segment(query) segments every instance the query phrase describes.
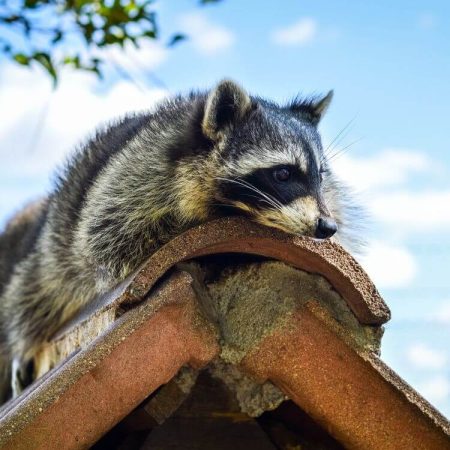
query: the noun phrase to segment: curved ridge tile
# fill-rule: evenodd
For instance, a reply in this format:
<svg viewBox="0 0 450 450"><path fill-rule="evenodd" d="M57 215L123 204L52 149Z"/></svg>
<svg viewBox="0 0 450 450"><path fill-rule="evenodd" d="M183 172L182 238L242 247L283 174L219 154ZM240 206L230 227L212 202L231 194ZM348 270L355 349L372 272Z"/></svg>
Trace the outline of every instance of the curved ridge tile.
<svg viewBox="0 0 450 450"><path fill-rule="evenodd" d="M171 267L179 262L201 256L223 253L245 253L263 256L282 261L296 268L321 275L326 278L345 300L361 323L371 325L380 325L390 320L390 310L379 294L374 284L356 260L338 244L330 241L320 241L310 238L293 236L256 224L245 219L236 217L220 219L196 227L175 238L152 255L134 277L122 297L122 301L130 303L140 300L149 291L154 283Z"/></svg>
<svg viewBox="0 0 450 450"><path fill-rule="evenodd" d="M95 299L87 305L53 337L58 338L69 330L85 322L93 314L120 304L129 304L141 301L149 292L155 284L167 271L180 262L203 256L224 253L240 253L258 255L281 261L301 270L322 275L346 301L360 323L367 325L382 325L390 319L390 311L371 280L356 260L338 244L329 240L321 241L312 238L292 236L277 230L268 228L240 217L234 217L215 220L191 229L175 238L155 252L137 271L108 293Z"/></svg>

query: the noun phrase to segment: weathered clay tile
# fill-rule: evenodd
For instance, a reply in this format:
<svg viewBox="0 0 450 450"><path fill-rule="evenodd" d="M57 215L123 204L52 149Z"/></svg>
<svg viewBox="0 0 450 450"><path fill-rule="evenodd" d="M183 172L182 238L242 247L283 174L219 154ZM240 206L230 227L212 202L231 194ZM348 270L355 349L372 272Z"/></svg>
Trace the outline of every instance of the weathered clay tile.
<svg viewBox="0 0 450 450"><path fill-rule="evenodd" d="M262 341L256 349L248 354L241 363L245 371L261 381L269 379L348 449L393 449L397 450L419 448L430 450L450 449L450 426L447 420L442 416L399 377L389 369L373 354L361 354L349 346L332 331L307 307L302 307L284 325Z"/></svg>
<svg viewBox="0 0 450 450"><path fill-rule="evenodd" d="M209 320L204 301L192 287L192 278L184 272L169 271L176 263L205 255L234 252L261 255L284 262L293 267L323 276L344 300L362 326L377 328L389 319L389 311L373 284L354 259L335 243L293 237L238 219L225 219L198 227L173 240L151 257L143 267L108 296L98 299L61 332L54 342L76 334L81 349L35 383L19 398L4 407L0 414L0 445L6 449L68 449L87 448L160 386L170 380L182 366L203 367L221 352L219 345L222 330ZM285 393L336 439L350 449L408 449L413 448L450 449L449 424L440 414L391 371L367 347L355 345L345 337L345 328L311 297L311 301L293 302L286 311L280 310L285 317L269 330L264 330L240 354L235 364L244 374L262 382L268 379ZM109 316L101 335L89 343L79 340L93 317ZM168 274L163 284L156 284L164 274Z"/></svg>
<svg viewBox="0 0 450 450"><path fill-rule="evenodd" d="M210 360L218 351L212 328L199 315L189 276L184 274L174 277L152 296L152 301L144 303L124 316L109 330L87 348L77 354L62 366L2 417L0 424L0 445L6 449L66 449L87 448L159 386L169 381L183 365L190 364L195 367L200 367Z"/></svg>

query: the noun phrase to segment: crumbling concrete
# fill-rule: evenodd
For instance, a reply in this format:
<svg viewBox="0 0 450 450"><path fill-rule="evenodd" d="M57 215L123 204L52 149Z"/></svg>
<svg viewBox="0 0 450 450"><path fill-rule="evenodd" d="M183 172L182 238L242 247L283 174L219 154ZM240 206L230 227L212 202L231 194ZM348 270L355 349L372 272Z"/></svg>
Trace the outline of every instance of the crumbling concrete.
<svg viewBox="0 0 450 450"><path fill-rule="evenodd" d="M287 397L269 381L262 383L257 383L239 370L238 365L251 349L255 348L262 339L285 324L293 312L306 303L326 320L329 326L341 334L343 338L353 346L361 350L379 352L382 328L364 325L359 322L344 300L322 276L308 273L276 261L264 261L227 265L217 269L212 282L205 282L204 269L195 263L181 265L196 279L194 286L206 315L216 322L220 338L220 357L208 366L213 376L220 378L236 396L242 411L253 417L259 416L265 411L275 409Z"/></svg>
<svg viewBox="0 0 450 450"><path fill-rule="evenodd" d="M307 303L327 318L329 324L343 335L354 347L379 353L382 332L381 328L361 324L350 309L345 301L322 276L311 274L276 261L266 261L225 268L216 281L207 285L207 292L217 312L221 341L221 357L225 361L236 365L263 337L270 335L273 330L278 329L294 310Z"/></svg>
<svg viewBox="0 0 450 450"><path fill-rule="evenodd" d="M286 395L336 439L349 448L386 448L411 449L418 443L429 449L448 449L450 425L437 411L380 362L376 354L379 350L382 326L389 318L389 310L372 283L353 258L340 247L330 242L320 243L304 238L296 238L238 219L225 219L198 227L175 239L158 251L137 272L114 291L92 303L67 325L42 353L41 373L59 364L35 383L19 398L4 407L0 421L0 445L10 449L48 448L49 438L54 448L71 449L88 447L186 366L199 370L205 368L234 392L239 409L253 415L277 406ZM192 265L191 276L173 269L178 262L228 252L252 254L281 261L254 261L218 268L214 277L205 276L201 263ZM180 376L172 411L189 392L195 378ZM156 421L164 421L170 411L154 408ZM89 328L88 337L82 332Z"/></svg>

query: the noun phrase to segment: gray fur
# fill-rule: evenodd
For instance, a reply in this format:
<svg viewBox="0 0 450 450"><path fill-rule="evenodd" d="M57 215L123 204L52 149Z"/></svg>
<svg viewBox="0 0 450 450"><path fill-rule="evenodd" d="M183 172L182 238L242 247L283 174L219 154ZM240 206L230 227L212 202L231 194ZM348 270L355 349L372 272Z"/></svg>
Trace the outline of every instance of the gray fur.
<svg viewBox="0 0 450 450"><path fill-rule="evenodd" d="M173 237L199 223L225 215L244 214L259 222L297 234L313 235L319 215L333 216L339 225L338 235L351 241L355 238L349 231L352 224L344 188L339 185L327 166L316 126L332 96L310 101L298 100L284 106L249 95L232 81L224 81L209 93L193 93L166 101L153 112L129 116L98 132L75 153L59 176L53 193L46 199L11 221L0 238L0 371L7 373L13 360L21 361L23 367L35 355L41 345L84 305L98 295L113 288L158 248ZM273 168L282 165L298 168L298 182L288 187L278 188L270 178ZM4 399L10 392L5 381L3 388ZM320 182L320 169L326 170Z"/></svg>

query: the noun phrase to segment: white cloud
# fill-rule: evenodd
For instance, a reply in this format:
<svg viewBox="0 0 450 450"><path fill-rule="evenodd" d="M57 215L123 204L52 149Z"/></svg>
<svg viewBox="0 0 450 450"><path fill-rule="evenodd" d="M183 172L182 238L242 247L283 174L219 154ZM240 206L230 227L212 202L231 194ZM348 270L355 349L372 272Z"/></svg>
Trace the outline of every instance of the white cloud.
<svg viewBox="0 0 450 450"><path fill-rule="evenodd" d="M444 375L438 375L431 378L425 382L417 386L417 390L426 398L432 403L438 405L444 405L444 401L450 396L450 381Z"/></svg>
<svg viewBox="0 0 450 450"><path fill-rule="evenodd" d="M100 56L112 65L115 69L124 70L134 78L138 79L145 85L146 74L161 66L168 59L168 49L159 43L146 40L137 46L129 42L125 44L123 49L118 46L107 47L106 49L101 51Z"/></svg>
<svg viewBox="0 0 450 450"><path fill-rule="evenodd" d="M442 303L438 309L430 315L430 317L431 321L436 323L450 326L450 299L446 302Z"/></svg>
<svg viewBox="0 0 450 450"><path fill-rule="evenodd" d="M424 154L415 150L393 148L383 150L375 155L367 157L354 157L344 154L333 160L332 164L334 169L341 179L346 181L346 183L358 190L370 190L397 186L402 184L409 180L411 176L417 173L422 173L431 169L432 165L429 158Z"/></svg>
<svg viewBox="0 0 450 450"><path fill-rule="evenodd" d="M209 20L203 13L196 12L183 15L180 20L181 30L188 35L190 41L199 52L205 55L214 55L231 47L235 41L235 36L230 30Z"/></svg>
<svg viewBox="0 0 450 450"><path fill-rule="evenodd" d="M413 280L418 270L416 261L412 253L402 246L394 245L380 241L372 241L368 246L366 254L359 258L361 264L378 288L398 288L406 286Z"/></svg>
<svg viewBox="0 0 450 450"><path fill-rule="evenodd" d="M29 189L29 198L37 197L36 186L46 185L46 180L56 166L75 145L100 124L113 118L135 110L149 109L166 94L162 89L152 89L142 92L132 83L128 81L118 82L102 95L97 92L98 83L94 75L83 73L64 73L60 85L56 91L52 92L48 77L40 71L25 69L4 63L0 72L0 122L2 126L0 130L0 188L2 192L18 190L22 199ZM12 210L19 206L14 203L14 195L2 199L2 211L9 205Z"/></svg>
<svg viewBox="0 0 450 450"><path fill-rule="evenodd" d="M385 149L377 154L366 158L343 155L332 161L333 168L338 176L357 191L364 194L364 204L371 217L379 223L387 227L398 236L397 231L404 235L417 232L428 233L448 228L450 224L450 188L438 190L412 188L408 187L421 176L428 177L440 174L438 165L423 153L411 149Z"/></svg>
<svg viewBox="0 0 450 450"><path fill-rule="evenodd" d="M311 18L302 18L290 26L276 30L272 34L272 40L276 43L282 45L305 45L313 41L317 35L318 26L316 21Z"/></svg>
<svg viewBox="0 0 450 450"><path fill-rule="evenodd" d="M377 193L370 201L370 211L374 218L386 225L398 228L408 233L415 232L435 232L439 230L447 230L450 225L450 190L440 191L422 191L398 190L382 195Z"/></svg>
<svg viewBox="0 0 450 450"><path fill-rule="evenodd" d="M440 350L434 349L422 343L417 343L409 347L407 351L407 357L410 362L415 366L419 368L430 369L441 369L445 367L448 360L448 358L446 354Z"/></svg>

